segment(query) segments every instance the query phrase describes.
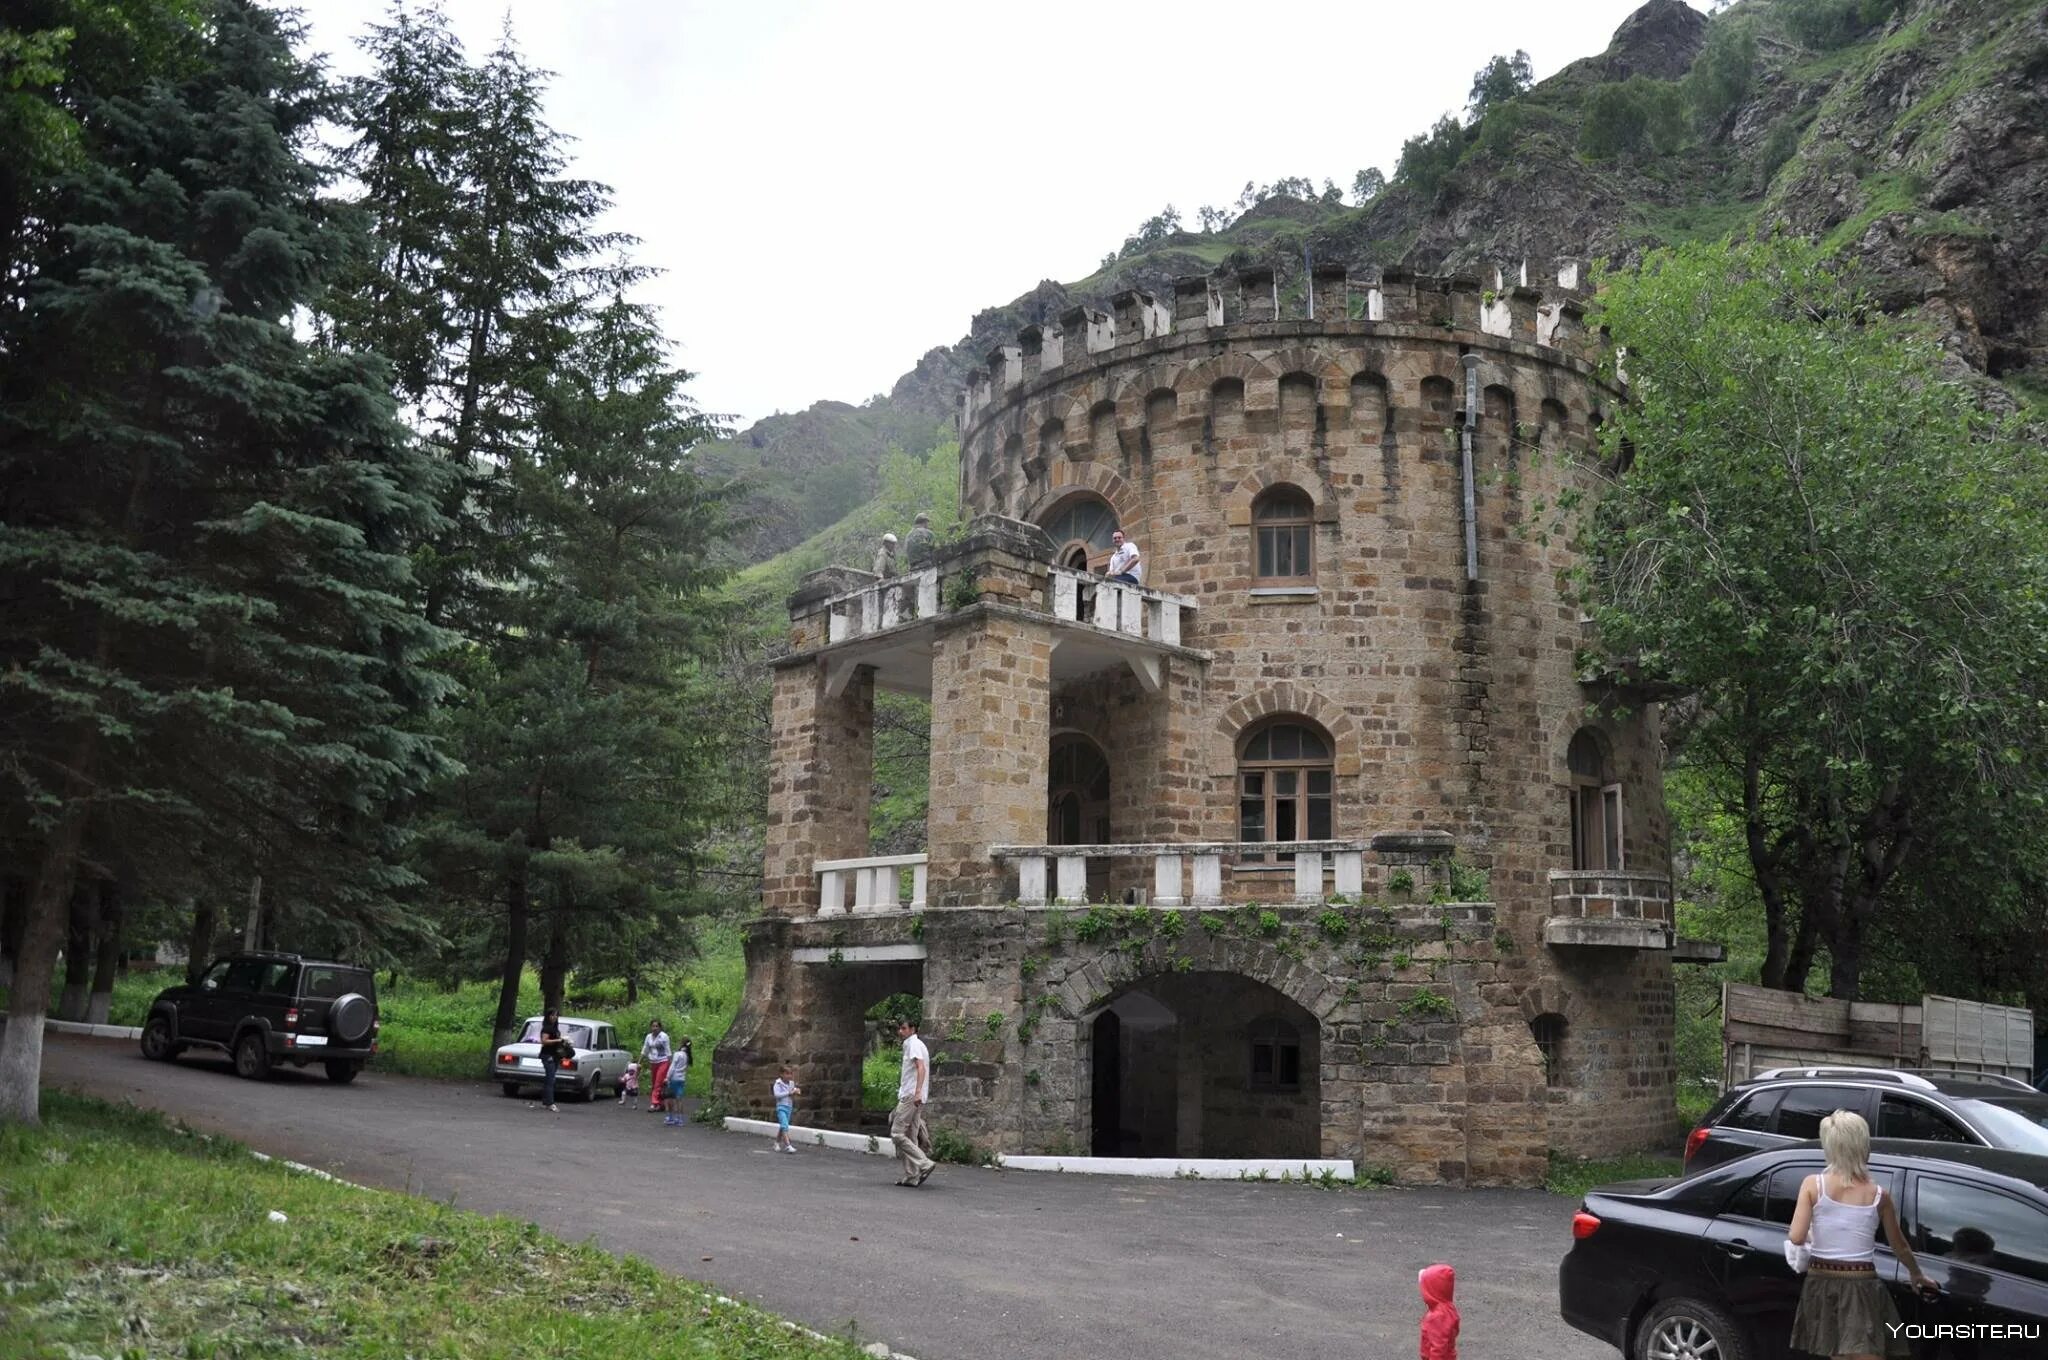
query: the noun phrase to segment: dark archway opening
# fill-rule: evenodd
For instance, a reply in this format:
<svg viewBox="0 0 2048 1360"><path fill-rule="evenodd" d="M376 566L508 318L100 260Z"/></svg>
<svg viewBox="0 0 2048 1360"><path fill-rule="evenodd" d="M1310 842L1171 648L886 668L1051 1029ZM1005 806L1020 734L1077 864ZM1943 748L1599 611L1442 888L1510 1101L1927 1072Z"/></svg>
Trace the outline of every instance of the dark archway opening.
<svg viewBox="0 0 2048 1360"><path fill-rule="evenodd" d="M1143 978L1098 1012L1086 1038L1091 1068L1090 1145L1096 1155L1135 1157L1316 1157L1321 1155L1320 1025L1312 1014L1272 987L1232 972L1191 972Z"/></svg>

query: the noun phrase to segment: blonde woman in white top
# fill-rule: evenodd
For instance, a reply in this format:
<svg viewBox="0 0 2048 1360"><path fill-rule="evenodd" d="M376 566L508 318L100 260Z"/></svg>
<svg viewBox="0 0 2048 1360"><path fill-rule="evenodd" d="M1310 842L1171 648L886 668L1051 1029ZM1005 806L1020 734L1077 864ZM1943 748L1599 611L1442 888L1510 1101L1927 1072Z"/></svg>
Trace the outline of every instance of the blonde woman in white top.
<svg viewBox="0 0 2048 1360"><path fill-rule="evenodd" d="M1866 1122L1854 1112L1837 1111L1822 1120L1819 1134L1828 1169L1803 1181L1788 1238L1794 1244L1810 1248L1811 1255L1790 1339L1794 1349L1840 1360L1880 1360L1911 1356L1896 1309L1875 1268L1875 1239L1879 1226L1918 1290L1930 1294L1936 1287L1921 1270L1903 1233L1891 1198L1868 1174L1870 1136Z"/></svg>

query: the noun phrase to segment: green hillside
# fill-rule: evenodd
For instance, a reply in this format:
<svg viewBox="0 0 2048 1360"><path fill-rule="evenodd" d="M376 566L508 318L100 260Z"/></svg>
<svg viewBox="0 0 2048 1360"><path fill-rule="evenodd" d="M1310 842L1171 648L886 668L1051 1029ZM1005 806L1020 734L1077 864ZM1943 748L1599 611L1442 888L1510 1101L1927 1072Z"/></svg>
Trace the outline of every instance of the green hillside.
<svg viewBox="0 0 2048 1360"><path fill-rule="evenodd" d="M1189 231L1164 213L1142 225L1086 279L1052 282L977 315L961 341L929 352L887 394L858 407L833 402L770 418L707 452L712 467L741 479L752 524L736 545L739 562L762 563L776 582L831 559L864 565L881 530L907 524L906 504L876 507L890 448L921 459L949 437L961 377L1018 328L1081 302L1101 306L1126 287L1169 291L1174 277L1269 264L1289 301L1302 292L1306 259L1475 273L1528 260L1534 272L1560 257L1627 264L1657 245L1758 230L1784 230L1824 241L1861 266L1865 283L1886 309L1920 316L1952 352L1958 372L1998 378L2020 402L2048 398L2048 155L2048 16L2025 0L1742 0L1708 17L1678 0L1651 0L1620 26L1606 51L1574 62L1549 79L1415 131L1383 190L1362 204L1285 179L1202 216L1213 229Z"/></svg>

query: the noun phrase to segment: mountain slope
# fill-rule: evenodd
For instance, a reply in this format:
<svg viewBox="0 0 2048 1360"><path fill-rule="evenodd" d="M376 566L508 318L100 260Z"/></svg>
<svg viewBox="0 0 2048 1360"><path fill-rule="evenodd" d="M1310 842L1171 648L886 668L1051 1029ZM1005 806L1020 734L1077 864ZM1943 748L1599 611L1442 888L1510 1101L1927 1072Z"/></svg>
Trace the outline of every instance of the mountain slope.
<svg viewBox="0 0 2048 1360"><path fill-rule="evenodd" d="M993 346L1081 301L1100 307L1126 287L1167 292L1174 277L1262 264L1275 267L1284 299L1302 291L1305 259L1471 273L1565 257L1628 264L1656 245L1735 231L1780 229L1823 240L1863 267L1865 282L1888 309L1923 317L1965 369L2001 379L2025 399L2048 397L2048 5L2022 0L1744 0L1708 18L1678 0L1651 0L1619 26L1609 47L1461 125L1447 122L1413 140L1389 187L1365 206L1271 197L1216 232L1162 232L1071 285L1047 281L1009 303L979 312L962 341L927 353L887 396L858 408L831 403L765 421L708 454L714 467L745 477L756 523L739 545L748 562L796 546L874 493L883 454L893 444L921 457L948 435L959 381Z"/></svg>

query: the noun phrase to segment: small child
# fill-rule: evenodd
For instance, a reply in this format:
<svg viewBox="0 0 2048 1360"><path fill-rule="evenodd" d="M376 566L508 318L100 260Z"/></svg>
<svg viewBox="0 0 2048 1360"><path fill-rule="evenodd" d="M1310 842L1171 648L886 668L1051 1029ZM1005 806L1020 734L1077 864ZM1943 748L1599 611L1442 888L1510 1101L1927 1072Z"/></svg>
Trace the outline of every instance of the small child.
<svg viewBox="0 0 2048 1360"><path fill-rule="evenodd" d="M668 1126L683 1126L687 1121L680 1115L681 1103L686 1083L691 1051L688 1038L682 1038L674 1049L666 1075L663 1091L664 1124Z"/></svg>
<svg viewBox="0 0 2048 1360"><path fill-rule="evenodd" d="M637 1096L638 1075L639 1063L629 1063L620 1080L618 1087L618 1103L622 1105Z"/></svg>
<svg viewBox="0 0 2048 1360"><path fill-rule="evenodd" d="M796 1150L789 1139L794 1097L801 1094L801 1089L794 1080L794 1067L786 1064L780 1070L780 1075L773 1085L773 1090L778 1127L776 1142L777 1149L785 1153L794 1154Z"/></svg>
<svg viewBox="0 0 2048 1360"><path fill-rule="evenodd" d="M1453 1301L1456 1274L1449 1264L1435 1264L1423 1269L1418 1276L1419 1289L1427 1308L1421 1324L1419 1360L1457 1360L1457 1343L1460 1327L1460 1315Z"/></svg>

